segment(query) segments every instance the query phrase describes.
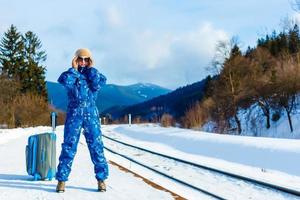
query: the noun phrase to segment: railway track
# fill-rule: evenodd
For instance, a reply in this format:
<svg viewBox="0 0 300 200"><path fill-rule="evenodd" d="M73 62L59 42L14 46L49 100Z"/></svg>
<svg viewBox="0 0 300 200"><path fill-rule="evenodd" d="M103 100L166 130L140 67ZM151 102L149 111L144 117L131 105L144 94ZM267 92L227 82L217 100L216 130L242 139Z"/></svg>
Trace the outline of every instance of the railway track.
<svg viewBox="0 0 300 200"><path fill-rule="evenodd" d="M215 191L217 187L208 187L202 182L209 182L210 185L214 186L217 184L226 184L229 190L237 186L241 188L246 187L250 188L254 194L257 192L267 191L269 193L276 194L283 199L287 198L292 199L300 199L300 191L295 190L281 186L243 176L229 172L195 163L167 155L121 141L103 134L103 137L106 141L105 149L110 152L126 159L134 163L174 181L192 189L216 199L232 199L228 195L221 192L217 192ZM178 167L178 165L190 169L183 175L173 174L171 169ZM161 157L163 163L153 165L153 162L149 161L154 157ZM191 183L190 178L185 178L193 176L196 180L195 182ZM126 152L120 150L125 147L126 148ZM226 189L226 187L222 189Z"/></svg>

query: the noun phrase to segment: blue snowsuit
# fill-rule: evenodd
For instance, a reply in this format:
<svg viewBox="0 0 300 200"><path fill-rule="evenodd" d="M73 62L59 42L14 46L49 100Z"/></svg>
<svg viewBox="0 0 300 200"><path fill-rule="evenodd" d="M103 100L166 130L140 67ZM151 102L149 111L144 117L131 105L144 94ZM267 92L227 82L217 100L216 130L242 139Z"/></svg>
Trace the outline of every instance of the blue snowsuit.
<svg viewBox="0 0 300 200"><path fill-rule="evenodd" d="M108 166L103 151L103 144L102 142L98 111L95 102L97 97L97 93L101 86L105 85L106 81L105 75L100 74L94 67L78 67L78 70L71 68L67 71L62 73L58 80L58 82L64 86L67 90L68 98L68 102L67 113L64 130L64 140L62 146L61 154L59 158L59 163L56 175L56 179L59 181L67 181L70 173L74 157L76 153L82 127L84 129L83 133L86 139L90 154L91 159L94 165L94 170L96 179L101 181L106 179L108 175Z"/></svg>

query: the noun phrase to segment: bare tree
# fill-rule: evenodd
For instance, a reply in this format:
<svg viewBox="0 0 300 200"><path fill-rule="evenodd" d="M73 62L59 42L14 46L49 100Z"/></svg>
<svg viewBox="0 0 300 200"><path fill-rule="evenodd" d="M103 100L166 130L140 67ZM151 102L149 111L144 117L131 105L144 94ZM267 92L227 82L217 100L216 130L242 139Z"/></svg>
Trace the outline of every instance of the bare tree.
<svg viewBox="0 0 300 200"><path fill-rule="evenodd" d="M248 74L247 78L248 78L246 90L250 92L247 94L249 94L255 103L256 102L261 109L266 120L266 129L270 128L270 118L271 110L273 102L272 96L274 92L273 91L275 85L272 81L272 73L274 69L277 64L277 60L273 57L267 49L260 47L254 50L251 56L250 54L251 60L251 73Z"/></svg>
<svg viewBox="0 0 300 200"><path fill-rule="evenodd" d="M185 115L181 118L181 122L183 126L183 127L188 128L202 127L204 124L208 122L210 117L210 113L212 113L212 108L213 110L214 103L213 99L209 97L210 98L206 98L200 102L196 102L192 107L185 112Z"/></svg>
<svg viewBox="0 0 300 200"><path fill-rule="evenodd" d="M160 122L163 127L168 127L173 126L175 125L175 121L172 115L168 114L169 113L164 113L161 118L161 121Z"/></svg>
<svg viewBox="0 0 300 200"><path fill-rule="evenodd" d="M299 94L300 88L300 81L299 83L300 75L300 55L298 54L293 57L289 55L284 56L280 61L280 64L277 70L276 92L274 98L278 105L279 106L285 110L287 115L290 128L290 131L293 132L292 116L290 115L296 110L297 104L296 105L297 96L298 92Z"/></svg>
<svg viewBox="0 0 300 200"><path fill-rule="evenodd" d="M207 67L207 70L214 74L219 75L221 72L223 68L223 65L226 59L228 59L230 56L231 51L234 46L239 44L239 40L237 36L233 36L230 40L222 40L218 41L216 45L215 52L214 56L209 67Z"/></svg>
<svg viewBox="0 0 300 200"><path fill-rule="evenodd" d="M250 68L250 64L248 59L242 55L238 47L236 46L232 49L230 58L225 61L222 71L219 78L214 85L213 98L216 104L216 108L215 112L218 113L216 121L222 122L220 124L226 125L228 129L232 129L231 124L232 118L236 125L236 129L239 134L242 132L241 122L239 118L238 113L241 107L245 101L246 92L245 87L245 79L249 73Z"/></svg>

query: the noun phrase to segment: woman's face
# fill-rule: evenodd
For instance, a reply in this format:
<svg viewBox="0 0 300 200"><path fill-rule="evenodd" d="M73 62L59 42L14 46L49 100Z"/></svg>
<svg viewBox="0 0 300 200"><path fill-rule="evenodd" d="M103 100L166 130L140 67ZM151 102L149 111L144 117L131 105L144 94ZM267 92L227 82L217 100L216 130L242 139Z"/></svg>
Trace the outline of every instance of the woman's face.
<svg viewBox="0 0 300 200"><path fill-rule="evenodd" d="M84 67L89 66L90 62L90 58L88 57L78 57L77 61L79 66Z"/></svg>

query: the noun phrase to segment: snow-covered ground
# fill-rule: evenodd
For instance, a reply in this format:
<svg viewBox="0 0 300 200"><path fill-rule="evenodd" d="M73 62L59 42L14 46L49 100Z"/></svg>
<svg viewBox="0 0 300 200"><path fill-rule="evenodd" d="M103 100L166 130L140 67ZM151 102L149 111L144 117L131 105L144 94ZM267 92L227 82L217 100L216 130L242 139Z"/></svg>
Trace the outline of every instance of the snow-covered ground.
<svg viewBox="0 0 300 200"><path fill-rule="evenodd" d="M179 158L226 171L238 174L290 188L300 191L300 170L299 166L300 162L300 140L239 136L214 134L177 128L163 128L157 125L149 124L144 124L140 125L117 125L103 126L103 132L109 136L150 150L159 152Z"/></svg>
<svg viewBox="0 0 300 200"><path fill-rule="evenodd" d="M118 167L109 164L110 175L107 181L108 187L107 192L100 193L96 191L97 185L93 171L93 166L83 136L81 137L81 141L78 146L78 150L74 161L70 178L67 184L65 193L59 194L55 192L56 180L48 181L32 181L32 177L28 176L26 172L25 157L25 147L28 136L36 133L40 133L49 131L51 127L35 127L37 128L15 129L0 129L0 200L27 200L38 199L36 200L63 199L77 200L88 199L122 199L126 200L131 199L173 199L170 193L159 190L154 188L132 174L121 171ZM57 131L58 140L57 141L57 159L60 152L63 132L63 127L59 127Z"/></svg>
<svg viewBox="0 0 300 200"><path fill-rule="evenodd" d="M260 138L242 136L224 135L214 134L177 128L163 128L155 124L142 124L138 125L103 125L102 130L104 134L131 144L204 165L254 178L293 189L300 190L300 140L290 139ZM24 151L28 136L37 133L49 131L49 126L23 129L0 129L0 199L132 199L172 199L171 194L154 188L131 174L121 171L116 167L110 164L110 175L108 181L108 190L105 194L96 192L96 183L93 173L93 168L85 142L82 135L74 162L71 175L64 194L59 194L55 192L56 181L31 181L31 177L27 175L25 168L25 155ZM180 173L181 177L193 184L198 184L197 180L201 181L201 186L213 190L229 199L240 199L244 198L261 199L299 199L296 197L288 196L272 191L255 191L256 189L240 182L241 192L232 191L234 183L230 180L209 178L203 179L197 170L177 163L170 163L166 161L155 159L148 155L142 155L138 152L131 152L123 147L117 147L106 139L103 139L105 145L128 155L135 155L138 159L145 157L147 161L159 169L175 174ZM106 157L111 160L186 198L191 199L205 199L206 197L197 192L185 188L150 172L118 156L106 151ZM60 143L62 142L63 128L61 125L57 130L58 139L57 144L57 154L60 154ZM222 184L216 185L218 181Z"/></svg>

